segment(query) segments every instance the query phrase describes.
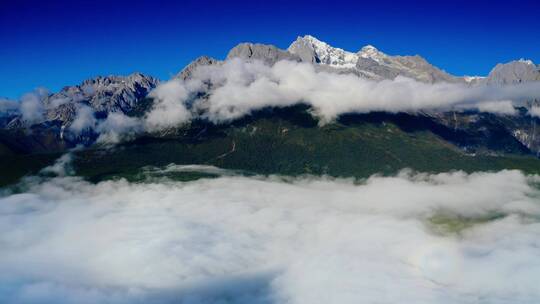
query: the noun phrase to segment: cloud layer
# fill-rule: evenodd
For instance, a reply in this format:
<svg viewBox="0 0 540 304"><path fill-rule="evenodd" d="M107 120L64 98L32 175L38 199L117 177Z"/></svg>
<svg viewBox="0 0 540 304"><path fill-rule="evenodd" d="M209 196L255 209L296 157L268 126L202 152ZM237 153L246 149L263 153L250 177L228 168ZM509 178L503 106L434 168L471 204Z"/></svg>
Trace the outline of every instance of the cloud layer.
<svg viewBox="0 0 540 304"><path fill-rule="evenodd" d="M351 112L387 111L391 112L429 110L474 109L484 112L512 115L516 113L511 103L540 97L540 83L535 82L515 85L498 86L482 85L471 86L466 84L444 83L429 84L402 77L393 80L371 81L352 74L338 74L318 70L311 64L288 61L280 61L271 67L258 61L243 61L239 59L225 61L222 65L202 66L195 70L192 78L186 81L175 79L160 85L150 94L159 101L154 110L150 112L147 118L150 127L169 127L184 123L195 117L203 117L219 123L238 118L255 110L270 106L288 106L298 103L306 103L313 107L315 115L319 117L323 123L334 119L341 114ZM201 97L200 94L210 83L213 93Z"/></svg>
<svg viewBox="0 0 540 304"><path fill-rule="evenodd" d="M394 177L374 177L359 183L352 180L320 178L253 178L230 176L191 182L129 183L125 181L109 181L94 185L73 177L59 177L48 180L27 179L25 192L17 194L4 193L0 200L0 302L7 303L356 303L536 303L540 295L537 282L540 275L540 192L536 187L540 178L515 171L504 171L496 173L463 174L458 172L434 175L403 173ZM166 170L193 170L197 168L168 166Z"/></svg>

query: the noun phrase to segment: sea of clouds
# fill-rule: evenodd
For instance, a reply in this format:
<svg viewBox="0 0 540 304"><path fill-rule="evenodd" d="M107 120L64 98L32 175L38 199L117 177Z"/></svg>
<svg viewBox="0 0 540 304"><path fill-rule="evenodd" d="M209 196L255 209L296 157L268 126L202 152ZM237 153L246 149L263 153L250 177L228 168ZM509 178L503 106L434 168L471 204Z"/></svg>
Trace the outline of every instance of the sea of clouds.
<svg viewBox="0 0 540 304"><path fill-rule="evenodd" d="M55 178L35 177L27 178L19 185L18 192L5 188L0 193L0 303L329 303L537 303L540 296L540 177L525 175L521 172L420 174L406 171L391 177L373 176L365 180L337 179L326 177L246 177L228 173L218 178L181 182L164 179L135 183L119 180L93 184L65 173L63 165L70 162L67 156L43 172L58 174ZM168 166L165 172L198 170L196 166ZM205 172L224 172L216 168L201 167Z"/></svg>

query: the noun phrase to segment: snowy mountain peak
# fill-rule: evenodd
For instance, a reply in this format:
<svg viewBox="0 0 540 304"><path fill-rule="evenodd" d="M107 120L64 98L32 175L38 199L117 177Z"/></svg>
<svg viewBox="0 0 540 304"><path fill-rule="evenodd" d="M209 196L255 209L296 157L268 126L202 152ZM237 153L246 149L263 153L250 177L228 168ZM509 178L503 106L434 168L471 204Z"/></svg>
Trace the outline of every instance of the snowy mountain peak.
<svg viewBox="0 0 540 304"><path fill-rule="evenodd" d="M378 49L372 45L367 45L361 48L360 52L378 52Z"/></svg>
<svg viewBox="0 0 540 304"><path fill-rule="evenodd" d="M346 51L340 48L336 48L310 35L305 35L304 37L299 37L289 46L288 51L293 54L297 55L304 61L309 61L315 63L325 64L340 68L353 68L358 60L358 56L351 52Z"/></svg>
<svg viewBox="0 0 540 304"><path fill-rule="evenodd" d="M359 58L364 58L371 59L381 64L388 55L380 51L372 45L366 45L357 53L346 51L340 48L333 47L327 43L320 40L310 35L306 35L302 37L299 37L292 43L288 49L289 52L298 55L304 60L311 56L310 62L325 64L340 68L354 68Z"/></svg>
<svg viewBox="0 0 540 304"><path fill-rule="evenodd" d="M302 37L298 36L296 40L300 40L298 39L309 42L320 47L331 47L327 43L322 41L311 35L305 35Z"/></svg>
<svg viewBox="0 0 540 304"><path fill-rule="evenodd" d="M380 63L383 59L387 57L388 56L384 53L380 51L372 45L365 45L357 54L359 57L372 59Z"/></svg>
<svg viewBox="0 0 540 304"><path fill-rule="evenodd" d="M346 51L340 48L333 47L326 43L310 35L297 38L288 48L288 52L298 56L302 62L307 62L319 65L325 65L329 68L334 69L339 69L340 72L346 72L351 71L369 79L379 80L384 79L393 79L399 75L430 83L441 81L454 82L462 82L465 80L456 78L429 64L426 60L419 56L390 56L380 51L372 45L366 45L361 50L356 53Z"/></svg>

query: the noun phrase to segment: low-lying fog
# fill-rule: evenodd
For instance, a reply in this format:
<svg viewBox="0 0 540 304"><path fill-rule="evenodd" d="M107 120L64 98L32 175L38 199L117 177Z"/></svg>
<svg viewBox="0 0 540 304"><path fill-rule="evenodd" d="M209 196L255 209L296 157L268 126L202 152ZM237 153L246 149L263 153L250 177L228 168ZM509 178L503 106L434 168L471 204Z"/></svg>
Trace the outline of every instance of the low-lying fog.
<svg viewBox="0 0 540 304"><path fill-rule="evenodd" d="M348 303L538 303L540 296L540 192L536 186L540 177L525 175L517 171L502 171L497 173L451 173L432 175L404 172L394 177L374 177L361 181L325 178L246 177L233 175L187 182L168 181L133 183L122 180L91 184L77 177L30 178L23 182L24 191L14 194L4 190L0 202L0 303Z"/></svg>

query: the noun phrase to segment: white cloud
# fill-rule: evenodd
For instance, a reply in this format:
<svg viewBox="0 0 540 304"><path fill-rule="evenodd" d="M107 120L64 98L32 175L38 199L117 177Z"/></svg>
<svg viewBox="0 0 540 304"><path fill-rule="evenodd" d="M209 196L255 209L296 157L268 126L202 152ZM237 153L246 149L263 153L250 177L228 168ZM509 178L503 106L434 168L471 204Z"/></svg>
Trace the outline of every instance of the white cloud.
<svg viewBox="0 0 540 304"><path fill-rule="evenodd" d="M322 178L251 178L232 176L190 182L130 183L121 180L91 184L74 177L62 177L43 182L28 181L26 193L6 195L0 199L0 302L5 303L225 303L476 303L480 300L487 303L536 303L540 295L537 283L540 272L540 228L539 177L523 175L515 170L495 173L448 173L435 175L403 173L394 177L374 177L359 183L350 180ZM446 217L450 223L463 223L464 219L475 219L478 223L454 232L441 233L429 220L435 215ZM169 166L167 172L185 168Z"/></svg>
<svg viewBox="0 0 540 304"><path fill-rule="evenodd" d="M499 101L489 101L481 102L477 104L477 109L481 112L485 112L504 115L516 115L517 111L514 107L512 101L508 100L505 101L503 100Z"/></svg>
<svg viewBox="0 0 540 304"><path fill-rule="evenodd" d="M78 134L79 133L86 129L93 129L96 125L97 121L94 115L94 110L90 106L84 105L79 105L77 108L77 114L75 118L69 127L72 131Z"/></svg>
<svg viewBox="0 0 540 304"><path fill-rule="evenodd" d="M55 163L42 169L40 173L47 174L51 174L55 176L64 176L69 175L74 173L74 172L71 166L71 163L73 159L73 155L70 153L66 153L56 160Z"/></svg>
<svg viewBox="0 0 540 304"><path fill-rule="evenodd" d="M191 114L186 107L186 102L188 102L193 93L201 89L202 85L199 81L189 81L185 82L178 79L174 79L161 85L150 93L150 96L157 100L150 112L146 115L144 123L146 128L150 131L158 129L165 129L170 127L174 127L190 120L191 118Z"/></svg>
<svg viewBox="0 0 540 304"><path fill-rule="evenodd" d="M33 91L22 96L19 109L20 112L24 121L30 124L41 122L44 118L44 109L43 98L48 94L46 90L41 88Z"/></svg>
<svg viewBox="0 0 540 304"><path fill-rule="evenodd" d="M97 142L106 143L116 143L127 137L132 136L141 131L142 126L140 120L134 117L130 117L118 112L111 112L105 120L99 122L98 127L97 125L96 130L100 135L97 140Z"/></svg>
<svg viewBox="0 0 540 304"><path fill-rule="evenodd" d="M377 82L364 79L351 74L340 74L318 71L310 64L287 61L280 61L271 67L257 61L249 62L234 59L226 61L223 65L203 66L194 71L194 79L199 83L211 83L213 90L209 97L192 99L203 87L186 85L179 80L173 80L158 87L153 94L159 102L159 106L149 115L152 127L172 126L184 123L199 115L215 122L221 122L235 119L267 106L287 106L302 102L312 106L316 115L324 122L331 121L341 114L349 112L357 112L386 111L390 112L411 111L435 109L439 110L460 109L477 109L484 112L513 115L512 102L540 97L540 83L531 83L503 86L493 86L485 85L471 86L463 84L441 83L429 84L402 77Z"/></svg>

